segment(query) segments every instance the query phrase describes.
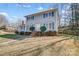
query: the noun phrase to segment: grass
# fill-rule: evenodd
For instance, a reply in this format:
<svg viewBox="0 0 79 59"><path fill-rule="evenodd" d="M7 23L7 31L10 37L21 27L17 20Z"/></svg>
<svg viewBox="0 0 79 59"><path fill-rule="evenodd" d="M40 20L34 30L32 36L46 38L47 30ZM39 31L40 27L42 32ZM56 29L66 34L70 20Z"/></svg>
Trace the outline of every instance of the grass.
<svg viewBox="0 0 79 59"><path fill-rule="evenodd" d="M12 39L21 40L25 38L26 37L22 35L12 34L3 34L1 35L0 36L1 38Z"/></svg>
<svg viewBox="0 0 79 59"><path fill-rule="evenodd" d="M3 34L5 35L0 35L0 37L5 38L14 39L18 38L16 34Z"/></svg>
<svg viewBox="0 0 79 59"><path fill-rule="evenodd" d="M0 37L5 38L15 39L17 36L16 34L3 34L5 35L0 35Z"/></svg>
<svg viewBox="0 0 79 59"><path fill-rule="evenodd" d="M79 36L73 35L63 34L64 37L69 37L71 39L75 39L79 40Z"/></svg>

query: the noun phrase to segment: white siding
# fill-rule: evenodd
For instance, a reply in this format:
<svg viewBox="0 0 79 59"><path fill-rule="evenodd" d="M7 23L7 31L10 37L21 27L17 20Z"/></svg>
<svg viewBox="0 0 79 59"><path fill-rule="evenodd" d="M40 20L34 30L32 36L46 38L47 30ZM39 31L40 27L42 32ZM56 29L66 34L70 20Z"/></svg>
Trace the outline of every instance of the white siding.
<svg viewBox="0 0 79 59"><path fill-rule="evenodd" d="M52 16L44 18L43 19L43 14L36 14L38 15L34 16L34 20L30 19L26 22L26 24L28 28L27 30L30 31L29 28L33 25L34 25L36 29L34 30L39 31L40 31L40 26L44 24L45 24L45 25L47 29L46 31L50 31L48 30L54 31L58 31L58 26L59 26L58 22L59 24L58 13L59 12L55 11L54 14L53 18ZM51 28L49 28L49 23L51 23ZM53 22L54 26L52 24ZM49 12L50 12L50 11L49 10Z"/></svg>

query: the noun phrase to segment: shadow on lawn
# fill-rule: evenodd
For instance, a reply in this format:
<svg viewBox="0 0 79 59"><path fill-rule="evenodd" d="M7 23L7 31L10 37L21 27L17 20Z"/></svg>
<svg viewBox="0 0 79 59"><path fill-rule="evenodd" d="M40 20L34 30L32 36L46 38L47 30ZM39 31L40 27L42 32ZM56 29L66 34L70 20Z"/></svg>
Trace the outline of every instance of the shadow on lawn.
<svg viewBox="0 0 79 59"><path fill-rule="evenodd" d="M4 38L17 40L21 40L27 37L25 35L21 35L13 34L3 34L5 35L0 35L1 38Z"/></svg>

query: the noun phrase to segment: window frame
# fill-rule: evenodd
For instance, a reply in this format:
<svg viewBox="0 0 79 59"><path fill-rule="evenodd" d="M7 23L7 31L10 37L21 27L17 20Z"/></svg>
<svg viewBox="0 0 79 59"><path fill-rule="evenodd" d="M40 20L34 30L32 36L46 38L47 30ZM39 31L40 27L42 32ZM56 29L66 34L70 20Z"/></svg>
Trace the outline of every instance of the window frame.
<svg viewBox="0 0 79 59"><path fill-rule="evenodd" d="M54 25L55 25L53 21L52 23L52 29L54 29Z"/></svg>
<svg viewBox="0 0 79 59"><path fill-rule="evenodd" d="M54 16L54 12L52 12L52 18Z"/></svg>

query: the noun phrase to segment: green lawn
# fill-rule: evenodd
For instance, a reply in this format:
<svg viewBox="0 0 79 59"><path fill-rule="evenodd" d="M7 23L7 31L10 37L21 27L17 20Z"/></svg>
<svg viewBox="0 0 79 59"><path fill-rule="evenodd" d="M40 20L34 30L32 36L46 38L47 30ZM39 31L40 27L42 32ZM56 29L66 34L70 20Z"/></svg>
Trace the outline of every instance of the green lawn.
<svg viewBox="0 0 79 59"><path fill-rule="evenodd" d="M4 35L0 35L1 38L13 39L20 40L24 39L26 36L19 35L15 34L2 34Z"/></svg>
<svg viewBox="0 0 79 59"><path fill-rule="evenodd" d="M0 35L0 37L5 38L14 39L18 38L17 34L3 34L5 35Z"/></svg>

